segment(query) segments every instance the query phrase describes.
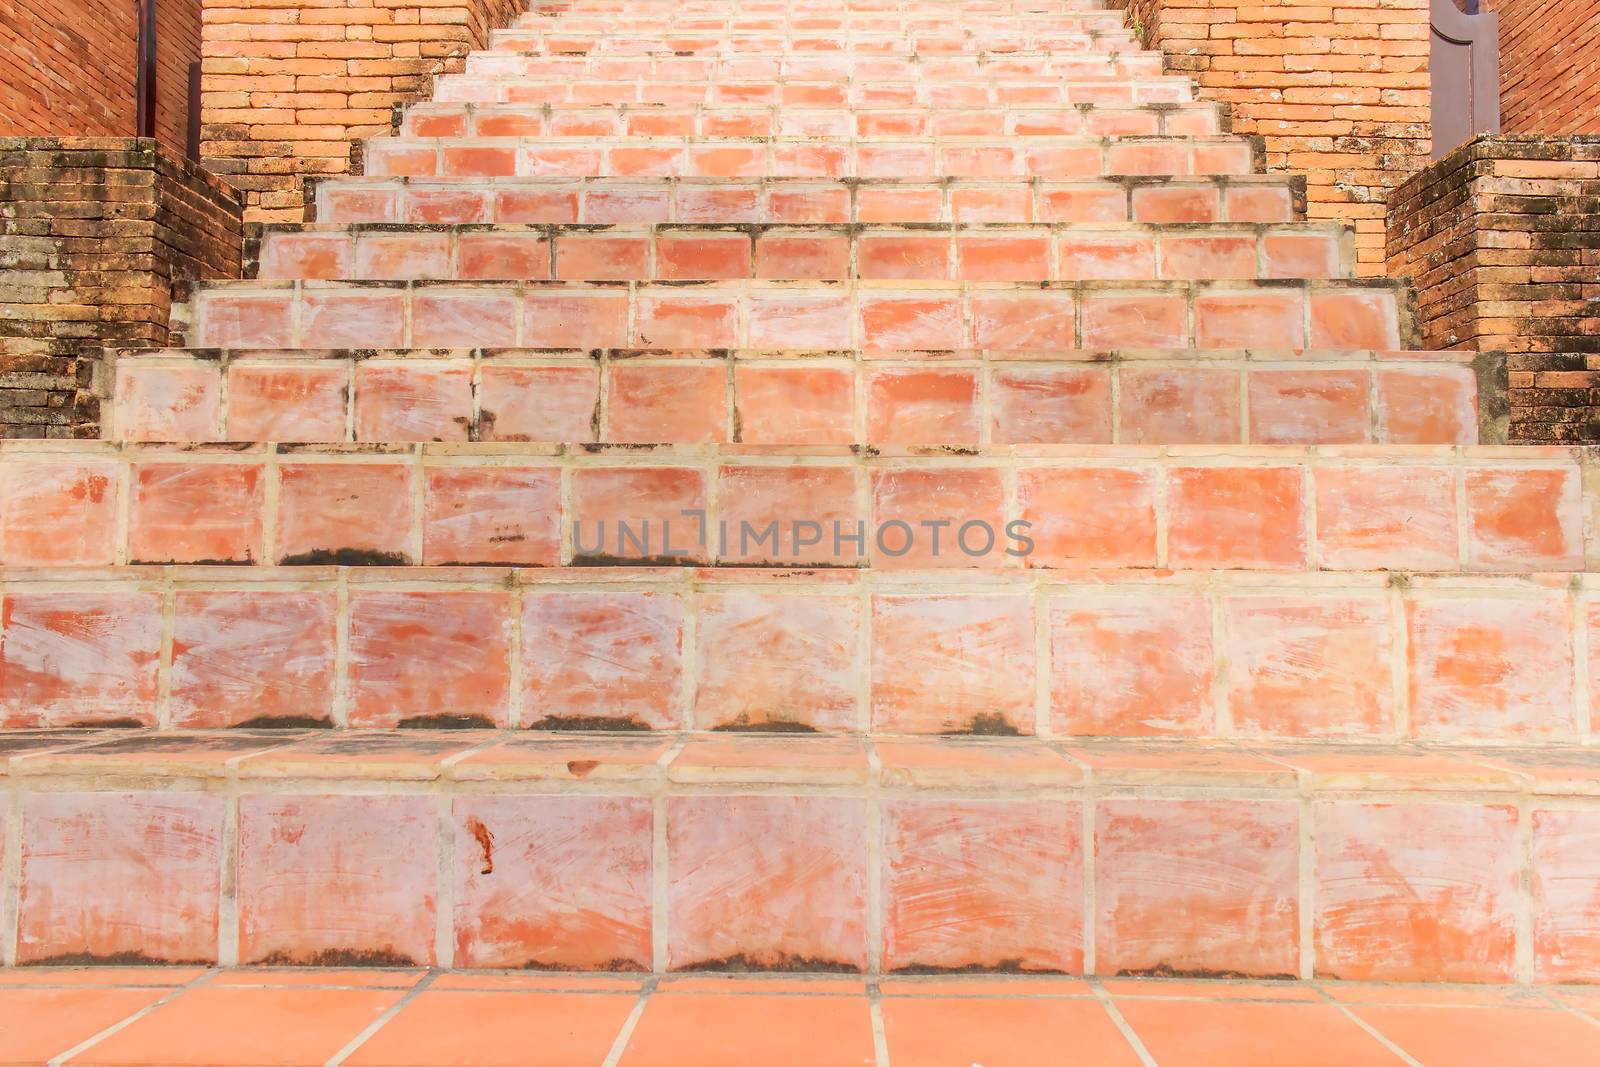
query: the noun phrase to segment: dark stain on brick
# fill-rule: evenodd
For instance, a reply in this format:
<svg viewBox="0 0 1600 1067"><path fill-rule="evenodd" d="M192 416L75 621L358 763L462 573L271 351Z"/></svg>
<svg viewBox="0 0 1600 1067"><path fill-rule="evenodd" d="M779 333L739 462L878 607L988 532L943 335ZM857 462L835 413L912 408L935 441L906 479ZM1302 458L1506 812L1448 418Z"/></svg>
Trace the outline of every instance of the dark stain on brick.
<svg viewBox="0 0 1600 1067"><path fill-rule="evenodd" d="M476 817L469 817L466 822L466 828L476 841L481 849L483 858L483 865L480 870L481 874L492 874L494 869L493 858L493 834L481 820Z"/></svg>
<svg viewBox="0 0 1600 1067"><path fill-rule="evenodd" d="M310 716L275 716L265 715L255 717L236 724L231 728L238 729L330 729L334 726L330 719Z"/></svg>
<svg viewBox="0 0 1600 1067"><path fill-rule="evenodd" d="M40 967L120 967L137 966L212 966L216 961L203 959L169 959L150 956L138 951L126 951L112 954L72 953L62 954L37 960L19 961L19 966Z"/></svg>
<svg viewBox="0 0 1600 1067"><path fill-rule="evenodd" d="M841 961L783 953L773 953L754 956L742 953L733 956L695 962L676 969L685 972L709 972L752 973L759 972L858 974L862 972L858 966Z"/></svg>
<svg viewBox="0 0 1600 1067"><path fill-rule="evenodd" d="M570 566L577 567L629 566L638 567L668 567L701 566L705 565L705 559L692 556L616 556L604 554L574 555Z"/></svg>
<svg viewBox="0 0 1600 1067"><path fill-rule="evenodd" d="M599 760L569 760L566 765L570 774L579 779L587 777L591 772L599 766Z"/></svg>
<svg viewBox="0 0 1600 1067"><path fill-rule="evenodd" d="M534 959L527 960L520 965L520 969L531 971L543 971L564 973L583 972L602 972L647 973L648 968L637 961L623 958L613 958L596 967L580 967Z"/></svg>
<svg viewBox="0 0 1600 1067"><path fill-rule="evenodd" d="M944 731L945 736L1022 736L1021 731L999 714L981 714L973 717L966 729Z"/></svg>
<svg viewBox="0 0 1600 1067"><path fill-rule="evenodd" d="M1197 968L1179 968L1164 962L1149 968L1128 968L1117 971L1117 977L1146 978L1168 978L1220 980L1295 981L1297 976L1285 973L1273 974L1259 974L1223 969Z"/></svg>
<svg viewBox="0 0 1600 1067"><path fill-rule="evenodd" d="M913 963L902 967L894 968L892 973L908 975L953 975L986 974L1049 975L1067 974L1068 972L1053 968L1039 968L1026 966L1020 958L1008 958L993 964L973 964L957 966L945 966Z"/></svg>
<svg viewBox="0 0 1600 1067"><path fill-rule="evenodd" d="M495 729L495 723L488 716L467 714L435 714L410 717L399 722L398 729L431 729L448 730Z"/></svg>
<svg viewBox="0 0 1600 1067"><path fill-rule="evenodd" d="M284 557L280 563L286 566L406 566L409 562L406 556L400 553L390 553L364 549L348 548L333 549L316 549Z"/></svg>
<svg viewBox="0 0 1600 1067"><path fill-rule="evenodd" d="M311 954L299 955L282 952L276 952L253 962L265 966L300 966L378 968L411 968L419 965L410 957L388 949L359 950L355 949L325 949Z"/></svg>
<svg viewBox="0 0 1600 1067"><path fill-rule="evenodd" d="M586 716L562 716L556 715L543 718L529 725L526 729L540 731L621 732L650 732L649 726L630 717Z"/></svg>
<svg viewBox="0 0 1600 1067"><path fill-rule="evenodd" d="M712 732L737 732L791 734L813 734L818 732L816 728L808 724L787 720L778 719L755 722L750 722L746 716L741 716L737 719L714 727Z"/></svg>
<svg viewBox="0 0 1600 1067"><path fill-rule="evenodd" d="M67 728L135 729L149 729L152 725L135 718L127 717L102 720L87 720L68 723Z"/></svg>

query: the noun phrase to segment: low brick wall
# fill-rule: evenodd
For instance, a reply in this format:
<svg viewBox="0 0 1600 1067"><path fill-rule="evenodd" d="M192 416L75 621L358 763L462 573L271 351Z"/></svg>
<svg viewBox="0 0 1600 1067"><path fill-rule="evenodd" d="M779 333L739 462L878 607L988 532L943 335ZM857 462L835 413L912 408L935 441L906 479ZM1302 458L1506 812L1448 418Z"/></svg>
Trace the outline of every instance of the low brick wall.
<svg viewBox="0 0 1600 1067"><path fill-rule="evenodd" d="M99 427L96 373L103 348L166 345L172 300L190 279L239 276L242 236L240 198L220 180L162 151L154 140L127 138L4 138L0 140L0 418L0 437L95 437Z"/></svg>
<svg viewBox="0 0 1600 1067"><path fill-rule="evenodd" d="M1391 275L1414 279L1418 321L1425 348L1506 352L1510 374L1510 440L1528 442L1600 442L1600 135L1560 137L1486 136L1469 142L1406 182L1393 196L1388 228L1388 260Z"/></svg>
<svg viewBox="0 0 1600 1067"><path fill-rule="evenodd" d="M487 45L490 33L527 9L522 0L352 0L344 6L297 5L279 0L206 0L202 44L202 156L208 168L222 176L244 196L247 221L302 221L305 214L303 186L305 177L350 173L353 141L389 132L394 107L429 95L432 76L457 69L466 51Z"/></svg>
<svg viewBox="0 0 1600 1067"><path fill-rule="evenodd" d="M1197 78L1201 98L1230 105L1233 132L1264 138L1267 168L1306 175L1308 218L1346 221L1355 227L1359 272L1367 277L1383 275L1385 202L1391 190L1430 162L1429 14L1427 0L1333 0L1327 3L1263 3L1259 0L1110 0L1110 6L1127 9L1130 26L1137 26L1146 46L1164 51L1169 71Z"/></svg>

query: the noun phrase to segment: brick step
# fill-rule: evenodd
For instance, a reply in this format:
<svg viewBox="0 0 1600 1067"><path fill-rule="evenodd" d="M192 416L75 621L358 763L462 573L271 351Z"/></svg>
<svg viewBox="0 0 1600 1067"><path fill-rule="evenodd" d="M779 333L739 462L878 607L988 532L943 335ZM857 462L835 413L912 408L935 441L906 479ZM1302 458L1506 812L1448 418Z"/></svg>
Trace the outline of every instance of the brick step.
<svg viewBox="0 0 1600 1067"><path fill-rule="evenodd" d="M350 739L313 733L247 731L196 735L38 732L6 739L19 863L4 902L17 921L16 962L107 960L632 971L757 970L858 972L1007 971L1495 982L1593 980L1593 838L1600 829L1596 752L1522 748L1266 746L726 738L599 738L415 731Z"/></svg>
<svg viewBox="0 0 1600 1067"><path fill-rule="evenodd" d="M1080 72L1089 79L1102 78L1108 70L1126 65L1125 75L1135 79L1167 76L1160 52L1100 45L1083 38L1081 44L1004 53L922 54L912 50L812 53L786 51L782 45L765 49L756 42L745 42L747 47L696 55L646 53L567 55L536 50L508 48L471 52L458 76L497 77L583 76L607 80L652 79L661 82L691 82L715 77L735 82L778 80L914 82L951 80L1072 78Z"/></svg>
<svg viewBox="0 0 1600 1067"><path fill-rule="evenodd" d="M894 11L870 11L845 8L818 12L777 10L701 12L684 12L671 8L656 6L626 13L573 11L555 17L526 13L510 20L511 29L587 35L648 31L661 32L716 33L725 32L815 34L825 32L884 32L889 31L946 32L1047 29L1091 31L1104 25L1108 30L1123 29L1123 16L1116 12L1055 9L1025 10L987 10L956 8L939 11L917 7Z"/></svg>
<svg viewBox="0 0 1600 1067"><path fill-rule="evenodd" d="M998 84L1059 79L1091 81L1113 78L1184 80L1179 76L1166 76L1159 52L1065 50L993 55L987 54L927 56L911 53L794 54L763 47L744 52L709 53L703 56L646 55L634 56L571 56L512 49L473 53L462 73L441 76L442 80L461 78L514 81L527 78L585 78L610 82L701 83L711 78L731 84L796 82L839 85L855 82L943 84L980 80Z"/></svg>
<svg viewBox="0 0 1600 1067"><path fill-rule="evenodd" d="M1159 347L1394 350L1410 344L1411 327L1396 302L1400 284L1383 278L1332 281L985 283L921 282L427 282L258 281L209 283L196 293L186 345L202 347L311 348L487 347L859 349L875 352L973 348L1030 349Z"/></svg>
<svg viewBox="0 0 1600 1067"><path fill-rule="evenodd" d="M359 729L473 725L616 731L702 729L912 735L940 734L1358 740L1416 738L1430 742L1592 744L1592 717L1600 699L1591 665L1600 651L1600 592L1592 575L1458 576L1373 572L1266 574L1012 571L1003 573L654 568L144 568L0 570L0 668L8 681L0 705L8 729L109 724L193 728L307 724ZM345 756L378 763L353 742Z"/></svg>
<svg viewBox="0 0 1600 1067"><path fill-rule="evenodd" d="M534 28L565 25L568 19L605 19L626 29L637 19L676 19L681 22L701 21L718 26L749 26L751 30L795 26L805 29L827 29L873 19L887 19L925 26L959 26L972 21L987 27L986 19L1081 19L1086 22L1105 21L1109 24L1122 24L1123 13L1106 10L1104 3L1034 3L909 2L867 6L860 3L814 3L792 0L788 3L718 3L714 5L684 5L676 0L622 5L541 5L512 19L512 26Z"/></svg>
<svg viewBox="0 0 1600 1067"><path fill-rule="evenodd" d="M580 55L601 58L656 56L735 56L747 54L777 54L797 56L868 57L877 55L937 59L949 57L1004 57L1012 55L1122 53L1149 55L1125 28L1092 34L1077 30L1028 29L985 32L914 31L742 32L665 32L649 29L623 34L576 34L563 29L546 31L504 29L492 31L488 48L476 55L508 54L562 56Z"/></svg>
<svg viewBox="0 0 1600 1067"><path fill-rule="evenodd" d="M650 35L671 39L688 37L724 39L735 36L765 36L779 40L805 40L819 50L838 50L843 42L892 36L943 42L950 39L978 38L1009 46L1012 40L1027 42L1041 38L1092 39L1099 37L1133 38L1120 15L1108 13L957 14L953 18L918 13L897 15L863 14L796 18L748 16L686 17L668 12L644 12L622 19L612 16L573 14L557 19L516 19L498 32L545 41L553 52L603 50L610 39L633 39Z"/></svg>
<svg viewBox="0 0 1600 1067"><path fill-rule="evenodd" d="M772 445L1069 444L1073 443L1452 444L1494 443L1504 435L1491 402L1479 413L1476 398L1505 395L1504 361L1476 361L1474 353L1264 352L939 352L937 360L864 360L832 352L796 359L749 351L530 350L282 351L177 350L123 357L116 362L114 402L104 406L106 437L132 441L181 442L273 440L303 442L462 440L588 443L625 441L649 424L688 437ZM726 395L686 420L682 401L720 390Z"/></svg>
<svg viewBox="0 0 1600 1067"><path fill-rule="evenodd" d="M1582 571L1595 504L1583 485L1588 454L1558 447L1000 445L946 449L847 446L450 443L367 445L148 445L63 441L0 443L4 512L0 564L16 567L170 563L574 566L629 563L976 569L997 577L1029 568L1080 570L1154 569ZM613 436L643 442L724 430L725 381L684 398L680 375L642 366L629 386L664 403L633 408L639 425L612 425ZM889 381L915 410L917 393L933 391L922 372L904 372ZM393 420L410 416L404 396ZM866 545L845 540L864 528Z"/></svg>
<svg viewBox="0 0 1600 1067"><path fill-rule="evenodd" d="M481 179L342 177L314 183L314 218L327 222L651 224L673 222L769 223L1096 222L1217 222L1276 223L1303 220L1304 181L1280 173L1169 178L1130 176L1076 181L884 178L880 179L508 178Z"/></svg>
<svg viewBox="0 0 1600 1067"><path fill-rule="evenodd" d="M1175 76L1088 80L1057 77L963 78L908 80L892 83L876 79L851 80L804 78L779 79L666 81L657 79L593 80L581 72L534 77L488 79L446 74L435 79L434 101L530 104L542 103L681 105L783 104L787 106L908 106L922 104L950 107L975 107L1014 104L1056 105L1176 103L1194 100L1193 79Z"/></svg>
<svg viewBox="0 0 1600 1067"><path fill-rule="evenodd" d="M403 136L438 137L563 136L627 137L632 136L750 137L843 136L989 136L999 131L1012 136L1211 136L1225 131L1225 113L1213 102L1193 102L1178 104L1045 106L1029 104L988 108L888 107L788 107L783 105L707 106L678 107L623 105L604 107L565 104L513 105L428 102L406 109L398 132Z"/></svg>
<svg viewBox="0 0 1600 1067"><path fill-rule="evenodd" d="M445 138L389 137L365 141L365 173L380 176L555 176L856 177L903 176L1089 178L1116 175L1234 175L1254 172L1260 141L1242 137L1031 137L1026 139L969 137L918 138L882 137L631 137Z"/></svg>
<svg viewBox="0 0 1600 1067"><path fill-rule="evenodd" d="M1241 224L1205 223L1034 224L788 225L723 226L697 223L628 227L607 224L503 225L327 224L275 225L245 249L262 279L419 279L726 280L749 279L1010 281L1296 279L1350 278L1355 270L1353 232L1337 223Z"/></svg>

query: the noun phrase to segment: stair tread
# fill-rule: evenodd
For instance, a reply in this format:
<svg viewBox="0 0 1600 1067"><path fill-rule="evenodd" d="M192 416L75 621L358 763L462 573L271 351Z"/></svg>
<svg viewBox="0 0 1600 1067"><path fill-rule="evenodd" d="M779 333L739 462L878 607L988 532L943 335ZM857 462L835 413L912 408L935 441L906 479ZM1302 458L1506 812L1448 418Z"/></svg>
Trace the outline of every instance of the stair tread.
<svg viewBox="0 0 1600 1067"><path fill-rule="evenodd" d="M1320 793L1405 791L1519 793L1553 796L1600 796L1600 747L1564 745L1456 745L1390 741L1350 742L1269 740L1159 741L1064 737L835 736L786 733L629 733L462 729L326 730L244 728L225 731L29 730L0 734L0 759L6 776L226 777L239 780L292 778L478 782L541 781L667 787L732 784L879 786L888 789L971 789L1030 794L1041 788L1078 790L1167 785L1229 786Z"/></svg>

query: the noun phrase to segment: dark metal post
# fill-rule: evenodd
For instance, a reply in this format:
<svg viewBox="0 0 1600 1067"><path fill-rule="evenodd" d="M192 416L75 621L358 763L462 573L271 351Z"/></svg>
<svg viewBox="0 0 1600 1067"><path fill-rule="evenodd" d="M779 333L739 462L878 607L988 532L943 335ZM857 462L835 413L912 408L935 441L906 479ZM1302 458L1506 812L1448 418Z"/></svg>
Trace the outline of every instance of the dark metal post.
<svg viewBox="0 0 1600 1067"><path fill-rule="evenodd" d="M156 109L156 0L140 0L140 12L137 48L136 113L136 136L148 138L155 136Z"/></svg>
<svg viewBox="0 0 1600 1067"><path fill-rule="evenodd" d="M192 161L198 162L200 158L201 126L201 62L195 61L189 65L188 76L186 155Z"/></svg>

